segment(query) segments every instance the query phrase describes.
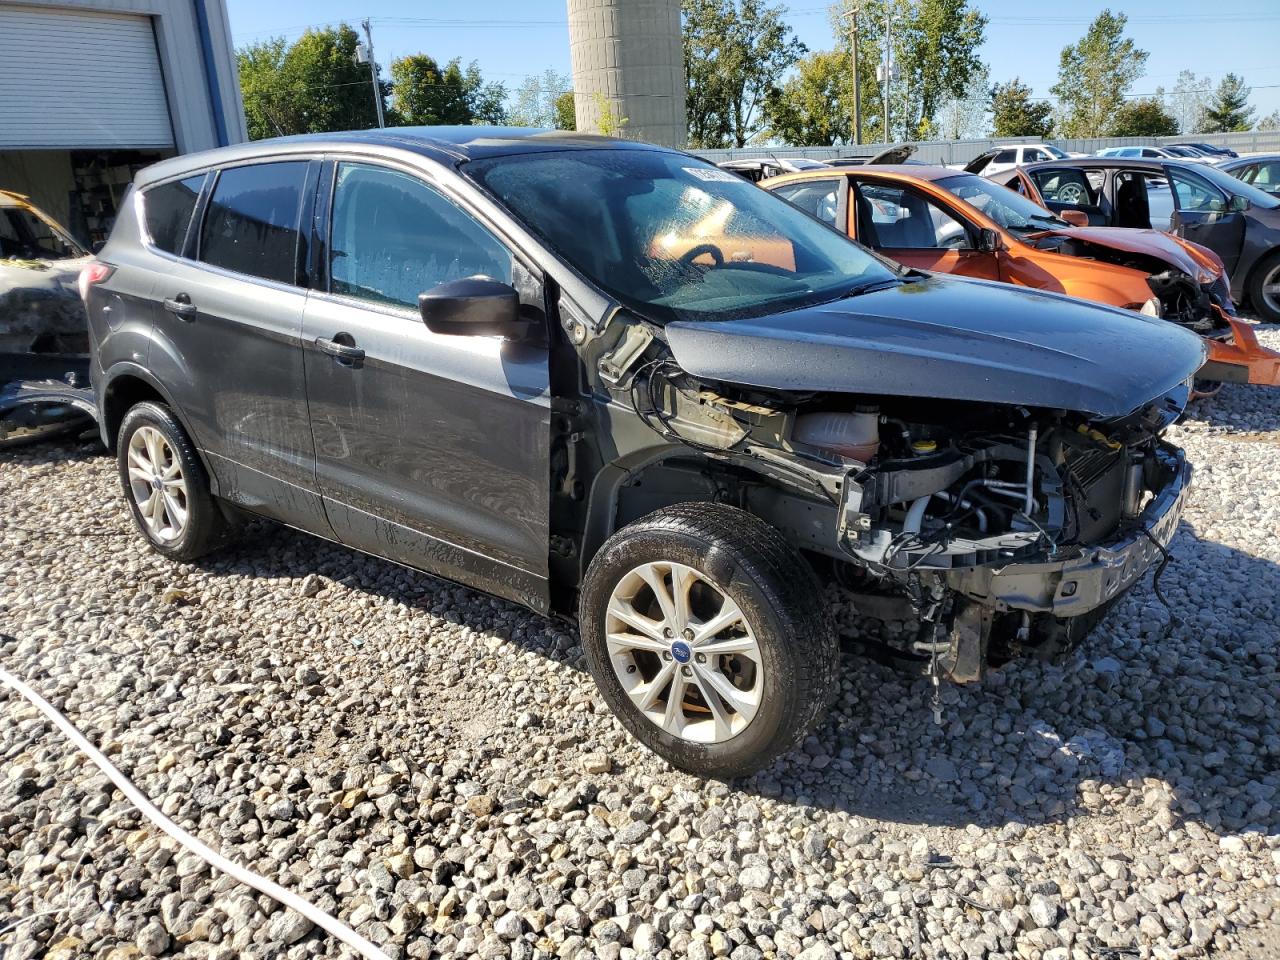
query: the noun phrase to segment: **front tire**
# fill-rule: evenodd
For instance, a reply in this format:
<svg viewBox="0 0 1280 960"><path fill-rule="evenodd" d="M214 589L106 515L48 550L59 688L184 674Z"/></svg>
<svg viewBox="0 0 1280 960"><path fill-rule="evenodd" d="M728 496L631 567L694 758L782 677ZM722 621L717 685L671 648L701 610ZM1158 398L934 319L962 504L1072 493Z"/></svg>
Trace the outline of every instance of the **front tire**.
<svg viewBox="0 0 1280 960"><path fill-rule="evenodd" d="M1248 288L1248 296L1254 310L1262 321L1270 323L1280 323L1280 252L1274 252L1256 265L1249 279Z"/></svg>
<svg viewBox="0 0 1280 960"><path fill-rule="evenodd" d="M154 550L175 560L188 561L198 558L220 544L226 527L225 520L210 492L207 475L185 431L166 405L148 401L133 406L123 418L117 439L117 460L123 491L136 525Z"/></svg>
<svg viewBox="0 0 1280 960"><path fill-rule="evenodd" d="M721 504L685 503L661 510L620 530L604 544L589 568L580 602L581 635L589 667L609 707L636 738L678 768L700 776L727 779L749 775L800 743L828 707L834 691L839 646L813 570L776 530L750 514Z"/></svg>

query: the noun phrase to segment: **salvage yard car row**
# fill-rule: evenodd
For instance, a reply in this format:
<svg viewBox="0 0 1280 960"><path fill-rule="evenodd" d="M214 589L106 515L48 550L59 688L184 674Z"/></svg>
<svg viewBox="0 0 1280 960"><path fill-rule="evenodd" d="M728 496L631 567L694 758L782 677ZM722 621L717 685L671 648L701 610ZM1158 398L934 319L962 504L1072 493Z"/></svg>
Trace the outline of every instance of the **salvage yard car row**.
<svg viewBox="0 0 1280 960"><path fill-rule="evenodd" d="M394 129L271 140L170 159L140 172L107 244L81 272L100 438L117 457L122 492L137 528L157 552L185 562L227 543L252 514L578 622L586 658L604 699L630 733L676 766L705 776L743 776L797 745L825 710L835 687L838 639L821 590L834 579L868 601L905 598L919 627L880 653L936 681L970 682L1021 654L1050 658L1074 647L1129 588L1166 556L1188 491L1192 467L1163 434L1190 402L1197 377L1280 382L1273 360L1236 315L1223 258L1168 234L1091 226L976 175L913 164L821 167L755 183L684 153L620 140L501 128Z"/></svg>

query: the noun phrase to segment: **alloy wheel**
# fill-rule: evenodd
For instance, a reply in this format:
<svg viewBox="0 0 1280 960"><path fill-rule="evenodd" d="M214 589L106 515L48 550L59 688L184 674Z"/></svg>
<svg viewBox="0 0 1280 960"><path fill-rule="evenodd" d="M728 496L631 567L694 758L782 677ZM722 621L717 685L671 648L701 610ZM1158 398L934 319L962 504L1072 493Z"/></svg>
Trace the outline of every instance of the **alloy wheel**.
<svg viewBox="0 0 1280 960"><path fill-rule="evenodd" d="M1275 314L1280 314L1280 263L1276 263L1264 277L1261 286L1262 296L1268 308Z"/></svg>
<svg viewBox="0 0 1280 960"><path fill-rule="evenodd" d="M761 706L765 682L763 658L754 631L737 603L700 571L680 563L659 561L642 564L623 576L612 591L606 613L605 633L610 662L622 688L645 717L673 736L696 743L721 743L743 732Z"/></svg>
<svg viewBox="0 0 1280 960"><path fill-rule="evenodd" d="M130 493L149 534L158 542L169 543L180 539L188 521L188 495L181 462L162 432L152 426L142 425L129 438L127 453L127 465Z"/></svg>

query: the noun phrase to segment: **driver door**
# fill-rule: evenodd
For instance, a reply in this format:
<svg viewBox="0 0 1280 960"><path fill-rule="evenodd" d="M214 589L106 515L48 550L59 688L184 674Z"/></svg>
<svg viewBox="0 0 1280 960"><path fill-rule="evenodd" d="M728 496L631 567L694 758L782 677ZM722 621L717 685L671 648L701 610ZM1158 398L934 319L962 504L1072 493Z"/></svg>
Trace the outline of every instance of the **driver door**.
<svg viewBox="0 0 1280 960"><path fill-rule="evenodd" d="M1173 196L1174 209L1171 232L1184 239L1198 243L1211 249L1221 257L1229 274L1234 270L1239 260L1244 239L1245 225L1243 212L1230 209L1230 198L1221 190L1207 180L1177 165L1171 164L1166 167Z"/></svg>
<svg viewBox="0 0 1280 960"><path fill-rule="evenodd" d="M454 200L445 189L412 172L368 161L326 163L317 218L319 279L307 302L303 323L303 351L309 412L316 453L316 477L332 527L341 541L360 550L462 582L545 611L549 603L548 583L550 395L547 346L543 343L515 343L492 337L436 334L426 328L416 307L419 293L445 282L481 274L516 287L524 310L544 316L541 280L492 232Z"/></svg>
<svg viewBox="0 0 1280 960"><path fill-rule="evenodd" d="M911 188L895 184L864 181L857 183L855 190L856 200L856 240L911 268L993 280L1000 280L999 259L997 253L978 251L974 243L979 230L967 221Z"/></svg>

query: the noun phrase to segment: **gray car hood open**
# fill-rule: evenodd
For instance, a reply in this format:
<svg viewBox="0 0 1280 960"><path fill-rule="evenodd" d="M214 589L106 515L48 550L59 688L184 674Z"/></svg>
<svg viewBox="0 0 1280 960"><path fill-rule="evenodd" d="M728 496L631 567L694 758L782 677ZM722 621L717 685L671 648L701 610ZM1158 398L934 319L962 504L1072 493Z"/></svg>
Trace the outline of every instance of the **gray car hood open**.
<svg viewBox="0 0 1280 960"><path fill-rule="evenodd" d="M814 391L974 401L1070 410L1107 418L1124 416L1178 386L1203 365L1206 351L1200 338L1168 322L1057 295L986 282L933 276L825 304L751 319L708 322L686 321L667 323L666 334L677 364L693 376L748 386L801 392Z"/></svg>

